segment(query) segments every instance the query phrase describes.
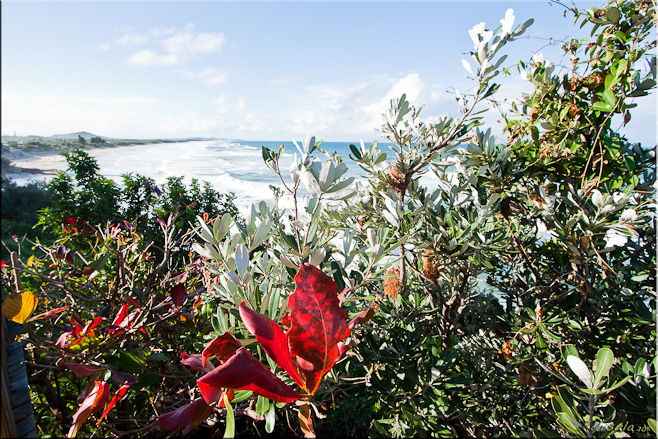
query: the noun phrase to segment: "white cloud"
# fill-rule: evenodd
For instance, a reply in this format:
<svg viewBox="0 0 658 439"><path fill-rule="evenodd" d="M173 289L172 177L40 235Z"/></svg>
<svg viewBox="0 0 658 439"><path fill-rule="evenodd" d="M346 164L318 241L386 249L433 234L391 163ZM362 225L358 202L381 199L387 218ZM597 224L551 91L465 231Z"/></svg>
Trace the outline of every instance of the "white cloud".
<svg viewBox="0 0 658 439"><path fill-rule="evenodd" d="M197 80L202 83L209 85L216 85L224 83L228 80L228 75L224 72L218 69L208 67L196 72L188 70L182 72L183 76L188 78Z"/></svg>
<svg viewBox="0 0 658 439"><path fill-rule="evenodd" d="M128 45L139 45L143 44L149 40L147 35L132 34L134 35L126 34L116 40L116 43L123 46Z"/></svg>
<svg viewBox="0 0 658 439"><path fill-rule="evenodd" d="M238 100L238 103L236 107L236 111L239 112L243 111L245 108L246 107L244 99L241 96Z"/></svg>
<svg viewBox="0 0 658 439"><path fill-rule="evenodd" d="M129 57L126 61L130 64L141 67L158 66L171 66L179 64L183 61L181 58L175 54L158 54L150 50L140 50Z"/></svg>
<svg viewBox="0 0 658 439"><path fill-rule="evenodd" d="M222 50L227 40L222 32L198 32L194 30L194 24L188 24L182 29L173 27L161 28L155 28L143 33L126 33L116 40L116 44L120 46L143 46L148 44L147 48L141 49L129 56L126 60L129 64L142 67L159 66L170 66L183 64L203 54L218 53ZM213 79L203 78L213 84L223 82L215 75Z"/></svg>
<svg viewBox="0 0 658 439"><path fill-rule="evenodd" d="M163 40L162 43L165 51L172 54L177 54L184 57L188 57L200 53L217 53L222 49L226 41L226 39L223 33L211 33L207 32L194 34L193 32L188 31L176 34Z"/></svg>

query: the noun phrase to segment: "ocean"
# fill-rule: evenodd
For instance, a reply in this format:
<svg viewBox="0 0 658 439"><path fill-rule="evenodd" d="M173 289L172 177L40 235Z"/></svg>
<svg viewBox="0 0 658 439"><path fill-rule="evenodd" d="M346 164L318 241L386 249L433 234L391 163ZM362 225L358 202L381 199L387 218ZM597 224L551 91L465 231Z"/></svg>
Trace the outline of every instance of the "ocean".
<svg viewBox="0 0 658 439"><path fill-rule="evenodd" d="M270 185L282 188L282 184L276 174L267 167L262 158L261 146L277 151L282 143L286 148L279 164L286 184L290 182L289 169L295 153L299 153L293 142L225 140L203 140L172 143L162 143L124 147L91 149L89 153L96 158L101 174L121 185L122 180L121 175L129 172L138 173L152 178L161 186L169 176L183 176L185 184L189 184L192 178L208 182L221 193L233 192L236 196L235 204L241 212L246 213L252 204L258 204L261 200L271 205L275 201ZM358 165L349 158L349 143L359 146L358 142L323 142L320 148L328 152L338 152L349 169L344 177L354 177L357 181L362 180L365 173ZM391 158L390 144L380 143L379 148ZM291 196L281 200L281 207L292 207ZM28 176L30 180L50 178L47 176ZM299 194L304 196L309 194L301 184ZM15 179L18 184L24 184L28 178ZM316 151L315 156L324 159L323 155ZM296 140L300 147L303 142Z"/></svg>

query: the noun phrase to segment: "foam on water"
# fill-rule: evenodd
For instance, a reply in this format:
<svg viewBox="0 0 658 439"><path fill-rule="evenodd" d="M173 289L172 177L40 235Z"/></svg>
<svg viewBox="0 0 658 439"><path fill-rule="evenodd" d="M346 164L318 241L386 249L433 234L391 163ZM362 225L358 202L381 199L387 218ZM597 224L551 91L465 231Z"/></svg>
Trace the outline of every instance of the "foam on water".
<svg viewBox="0 0 658 439"><path fill-rule="evenodd" d="M127 147L93 149L88 152L97 159L101 174L121 184L122 180L121 175L128 173L140 174L153 178L159 186L164 184L167 178L173 176L184 176L183 181L188 185L194 177L201 181L207 181L217 190L222 193L233 192L236 196L235 204L243 214L247 212L251 205L264 201L271 205L275 200L270 186L283 187L275 173L268 168L262 160L261 144L277 152L281 144L285 144L285 151L280 160L280 167L286 183L290 183L289 169L297 149L292 142L260 142L229 140L205 140L201 141L152 144ZM349 169L345 177L354 177L358 181L362 181L363 171L349 159L349 142L324 142L322 148L327 151L335 151L341 154ZM285 197L280 200L280 207L291 207L293 203L290 197ZM19 184L26 183L30 177L14 179ZM300 195L308 194L304 188L300 188ZM39 176L38 179L48 179L50 176ZM386 152L386 147L380 144L380 148Z"/></svg>

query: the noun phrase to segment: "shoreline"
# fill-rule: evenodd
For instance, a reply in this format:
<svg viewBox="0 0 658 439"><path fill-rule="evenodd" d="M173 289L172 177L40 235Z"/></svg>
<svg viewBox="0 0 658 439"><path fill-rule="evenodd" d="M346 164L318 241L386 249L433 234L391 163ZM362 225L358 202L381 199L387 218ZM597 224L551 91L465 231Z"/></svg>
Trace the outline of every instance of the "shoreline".
<svg viewBox="0 0 658 439"><path fill-rule="evenodd" d="M22 180L28 180L18 185L36 181L43 180L67 169L66 159L60 154L63 152L70 152L81 149L88 153L92 157L97 157L105 153L122 149L131 149L155 145L159 143L142 143L119 145L111 145L95 146L92 148L63 148L55 150L31 151L27 152L20 150L9 152L5 152L1 155L8 160L10 168L2 170L2 176L8 178L13 181L17 179ZM182 140L179 142L162 142L167 144L174 143L183 143L192 142L198 140Z"/></svg>

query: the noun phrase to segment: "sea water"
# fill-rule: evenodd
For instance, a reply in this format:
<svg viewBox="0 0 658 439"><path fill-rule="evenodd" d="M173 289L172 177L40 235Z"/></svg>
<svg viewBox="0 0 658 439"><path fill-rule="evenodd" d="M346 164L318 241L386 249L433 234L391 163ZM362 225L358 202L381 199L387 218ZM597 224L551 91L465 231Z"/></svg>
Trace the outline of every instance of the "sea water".
<svg viewBox="0 0 658 439"><path fill-rule="evenodd" d="M109 147L87 150L98 162L101 174L121 185L123 174L131 173L138 174L153 178L158 185L163 185L169 177L183 177L183 181L187 184L194 178L200 182L208 181L214 189L221 193L232 193L236 195L235 203L241 213L246 213L251 205L263 201L272 206L274 202L274 194L271 187L283 188L283 184L275 173L265 165L262 156L262 145L276 152L284 144L284 152L279 162L281 173L285 183L290 187L292 183L289 172L295 154L301 155L293 142L226 140L201 140L195 141L151 144L121 147ZM361 142L323 142L320 148L329 153L335 152L341 155L349 170L343 177L354 177L356 181L365 181L365 172L350 157L349 143L359 146ZM50 179L50 175L31 175L14 179L19 184L26 184L29 180ZM393 157L388 144L379 143L379 149L388 154L388 161ZM293 199L287 195L280 202L280 207L290 207ZM308 192L302 183L297 193L301 196L309 196ZM312 155L322 160L327 159L323 154L316 152Z"/></svg>

